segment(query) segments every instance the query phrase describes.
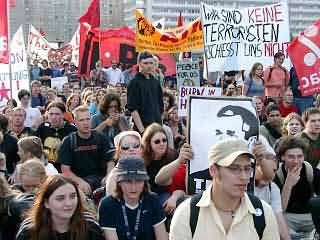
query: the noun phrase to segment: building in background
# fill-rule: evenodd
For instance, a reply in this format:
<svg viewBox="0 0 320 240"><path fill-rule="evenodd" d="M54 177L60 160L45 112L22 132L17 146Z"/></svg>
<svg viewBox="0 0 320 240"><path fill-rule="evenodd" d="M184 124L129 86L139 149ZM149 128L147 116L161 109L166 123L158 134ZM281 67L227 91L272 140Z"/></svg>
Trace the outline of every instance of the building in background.
<svg viewBox="0 0 320 240"><path fill-rule="evenodd" d="M10 29L11 37L22 23L26 34L28 31L28 24L34 25L37 29L43 33L50 42L55 42L61 44L69 42L78 26L78 19L86 10L91 0L18 0L15 7L10 9ZM134 12L136 8L141 9L148 18L155 21L165 17L166 21L165 25L168 27L176 26L178 16L181 11L186 23L195 19L200 13L200 0L100 0L101 14L101 28L119 27L125 25L135 28L135 14ZM287 0L289 4L290 28L292 36L295 36L318 18L320 11L320 0ZM219 6L239 8L244 7L261 5L274 3L278 1L268 0L203 0L201 1Z"/></svg>
<svg viewBox="0 0 320 240"><path fill-rule="evenodd" d="M11 37L22 23L26 34L28 31L29 24L31 24L38 30L43 33L49 42L54 42L60 45L70 41L78 25L78 19L86 10L91 0L18 0L15 7L10 9L10 27ZM101 26L102 28L113 27L118 27L123 25L123 15L122 6L123 2L120 0L100 0Z"/></svg>
<svg viewBox="0 0 320 240"><path fill-rule="evenodd" d="M174 27L177 23L177 17L181 10L183 17L184 15L185 22L190 22L200 15L200 1L204 2L208 4L213 4L217 6L238 8L256 6L275 3L279 1L267 0L214 0L216 1L208 0L137 0L137 7L143 10L145 15L151 20L154 21L165 17L166 21L166 27ZM290 30L292 36L295 36L304 29L319 18L320 10L320 0L287 0L289 4ZM134 28L135 24L135 19L131 17L134 16L134 9L128 8L124 10L124 23ZM125 2L133 2L133 0L122 0Z"/></svg>

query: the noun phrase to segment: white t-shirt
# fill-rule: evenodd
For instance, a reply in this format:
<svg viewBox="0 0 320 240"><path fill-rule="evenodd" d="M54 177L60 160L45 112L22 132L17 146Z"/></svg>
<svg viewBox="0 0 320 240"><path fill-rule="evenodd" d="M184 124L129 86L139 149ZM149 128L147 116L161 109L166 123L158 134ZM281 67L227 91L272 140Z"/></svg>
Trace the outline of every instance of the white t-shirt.
<svg viewBox="0 0 320 240"><path fill-rule="evenodd" d="M58 173L57 169L52 165L54 164L48 163L45 167L47 176L50 176L58 174Z"/></svg>
<svg viewBox="0 0 320 240"><path fill-rule="evenodd" d="M29 108L25 108L26 114L26 119L24 123L24 126L27 127L32 127L33 124L35 120L40 118L41 117L41 113L39 109L37 108L27 107Z"/></svg>
<svg viewBox="0 0 320 240"><path fill-rule="evenodd" d="M263 186L262 188L255 186L255 196L256 196L261 199L268 203L272 208L274 212L274 213L278 213L282 212L282 207L280 190L278 186L275 183L271 182L270 185ZM270 189L271 187L271 191L270 193Z"/></svg>
<svg viewBox="0 0 320 240"><path fill-rule="evenodd" d="M121 83L121 70L118 68L114 69L111 67L107 69L106 68L105 72L107 80L109 84L114 86L118 83Z"/></svg>

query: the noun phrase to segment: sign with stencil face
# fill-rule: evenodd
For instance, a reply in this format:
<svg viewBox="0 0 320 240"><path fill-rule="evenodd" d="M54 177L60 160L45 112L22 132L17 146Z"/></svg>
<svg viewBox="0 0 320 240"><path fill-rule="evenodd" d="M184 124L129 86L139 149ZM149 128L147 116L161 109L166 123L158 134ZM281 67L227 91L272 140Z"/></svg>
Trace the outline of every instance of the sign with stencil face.
<svg viewBox="0 0 320 240"><path fill-rule="evenodd" d="M297 37L292 41L288 48L288 53L295 68L300 84L300 91L303 96L309 96L320 91L320 33L320 20L319 20L309 27Z"/></svg>

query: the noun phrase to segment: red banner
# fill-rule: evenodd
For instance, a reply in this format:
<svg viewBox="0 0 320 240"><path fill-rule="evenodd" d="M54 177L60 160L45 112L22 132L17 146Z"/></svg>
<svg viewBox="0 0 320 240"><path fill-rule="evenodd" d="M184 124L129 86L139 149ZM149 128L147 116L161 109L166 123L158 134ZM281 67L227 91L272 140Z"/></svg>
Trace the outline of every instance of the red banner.
<svg viewBox="0 0 320 240"><path fill-rule="evenodd" d="M127 27L118 28L101 31L97 28L89 30L85 25L80 27L80 60L79 65L81 73L87 75L94 66L94 64L99 58L102 62L103 66L107 67L111 65L111 60L116 60L117 62L132 65L136 64L137 56L135 48L135 34L132 30ZM165 76L171 76L176 74L176 70L175 59L171 54L158 54L159 62L164 65L166 69ZM97 49L99 53L98 59L94 59L98 56L96 55Z"/></svg>
<svg viewBox="0 0 320 240"><path fill-rule="evenodd" d="M9 51L8 32L8 24L7 5L7 0L0 0L0 63L3 63L8 64L9 62Z"/></svg>
<svg viewBox="0 0 320 240"><path fill-rule="evenodd" d="M288 48L288 53L295 68L300 84L300 91L303 96L309 96L315 93L320 92L320 47L320 19L313 24L313 25L309 27L297 37L292 41Z"/></svg>

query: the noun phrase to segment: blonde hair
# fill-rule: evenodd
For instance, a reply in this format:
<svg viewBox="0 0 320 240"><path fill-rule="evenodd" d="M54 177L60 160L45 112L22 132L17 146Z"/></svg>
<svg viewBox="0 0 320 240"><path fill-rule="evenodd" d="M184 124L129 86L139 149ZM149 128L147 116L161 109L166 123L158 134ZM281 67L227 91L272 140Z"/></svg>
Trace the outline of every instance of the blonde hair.
<svg viewBox="0 0 320 240"><path fill-rule="evenodd" d="M35 158L28 160L21 164L18 175L21 180L21 176L26 176L39 177L41 180L41 182L45 181L45 180L47 177L45 168L43 163L37 158Z"/></svg>
<svg viewBox="0 0 320 240"><path fill-rule="evenodd" d="M81 105L77 107L73 110L74 119L77 120L79 112L80 113L81 111L81 113L85 112L89 112L89 108L85 105Z"/></svg>

